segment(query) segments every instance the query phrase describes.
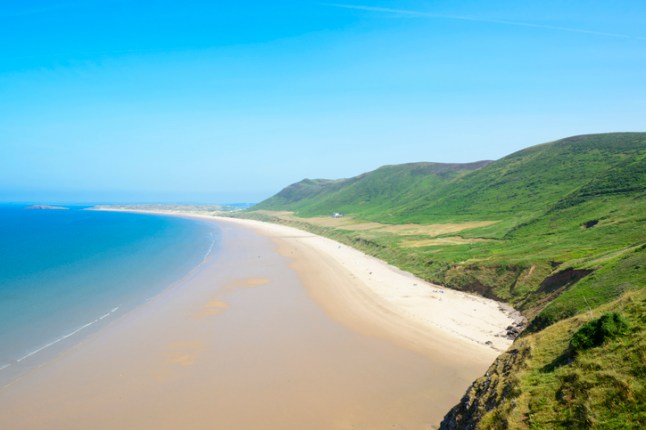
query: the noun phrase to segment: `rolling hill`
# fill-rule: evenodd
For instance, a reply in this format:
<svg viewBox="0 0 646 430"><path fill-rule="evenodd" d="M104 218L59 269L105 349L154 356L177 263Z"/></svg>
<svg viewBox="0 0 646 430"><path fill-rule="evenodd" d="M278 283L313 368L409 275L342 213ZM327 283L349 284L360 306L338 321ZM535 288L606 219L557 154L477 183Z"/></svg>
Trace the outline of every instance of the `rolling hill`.
<svg viewBox="0 0 646 430"><path fill-rule="evenodd" d="M256 205L254 209L288 210L297 212L302 216L326 215L335 212L359 214L365 219L382 218L396 208L409 205L421 195L431 192L437 192L452 181L489 164L490 160L466 164L414 163L400 165L384 166L374 171L351 178L335 180L315 179L305 179L287 187L274 196Z"/></svg>

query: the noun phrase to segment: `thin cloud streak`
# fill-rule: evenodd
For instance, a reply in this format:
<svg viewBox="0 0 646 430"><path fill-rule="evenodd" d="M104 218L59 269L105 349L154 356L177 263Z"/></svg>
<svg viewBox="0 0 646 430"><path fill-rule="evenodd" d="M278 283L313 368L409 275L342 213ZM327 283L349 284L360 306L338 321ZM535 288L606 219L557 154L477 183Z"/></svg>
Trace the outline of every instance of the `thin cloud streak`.
<svg viewBox="0 0 646 430"><path fill-rule="evenodd" d="M354 10L383 13L404 16L422 18L432 18L452 20L495 24L520 27L534 28L574 33L578 33L604 37L642 40L646 40L646 37L637 37L626 34L595 31L576 28L564 27L513 21L492 19L453 15L439 14L435 13L401 9L377 7L357 5L329 3L324 3L324 5L337 8Z"/></svg>

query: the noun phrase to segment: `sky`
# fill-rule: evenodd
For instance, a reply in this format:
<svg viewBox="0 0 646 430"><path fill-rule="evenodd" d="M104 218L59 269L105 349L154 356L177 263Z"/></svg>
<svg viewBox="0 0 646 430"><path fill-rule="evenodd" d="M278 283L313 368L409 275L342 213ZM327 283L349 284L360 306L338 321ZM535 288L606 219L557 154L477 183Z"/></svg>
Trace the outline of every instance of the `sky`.
<svg viewBox="0 0 646 430"><path fill-rule="evenodd" d="M0 202L106 203L163 202L208 203L258 202L301 178L346 178L389 164L424 161L463 162L500 158L529 146L579 134L622 131L646 131L646 3L642 0L530 1L502 0L296 1L238 1L4 0L0 2Z"/></svg>

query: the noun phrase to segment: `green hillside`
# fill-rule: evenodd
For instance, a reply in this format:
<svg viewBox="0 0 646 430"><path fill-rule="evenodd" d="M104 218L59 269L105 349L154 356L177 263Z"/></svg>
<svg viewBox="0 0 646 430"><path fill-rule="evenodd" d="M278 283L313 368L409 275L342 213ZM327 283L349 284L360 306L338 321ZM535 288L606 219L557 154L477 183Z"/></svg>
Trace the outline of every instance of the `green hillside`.
<svg viewBox="0 0 646 430"><path fill-rule="evenodd" d="M417 201L397 212L408 220L420 222L436 217L460 215L468 217L481 217L484 213L499 217L516 217L520 215L541 213L572 193L598 179L599 175L608 175L612 170L625 168L625 163L632 162L643 156L646 143L646 135L642 133L615 133L572 137L551 143L534 146L510 155L490 164L486 167L451 183L441 194L421 195ZM624 176L622 171L618 176Z"/></svg>
<svg viewBox="0 0 646 430"><path fill-rule="evenodd" d="M350 179L334 180L305 180L289 186L274 196L258 204L255 209L286 210L293 211L300 216L324 216L334 212L348 212L362 219L391 223L413 222L420 223L432 222L444 219L477 219L486 214L490 217L522 219L542 212L602 175L611 183L619 185L615 180L619 178L628 178L621 169L628 169L627 163L635 163L643 153L645 133L612 133L573 137L528 148L493 162L485 161L466 164L417 163L384 167ZM635 165L631 177L639 182L639 165ZM618 169L616 175L612 175L612 169Z"/></svg>
<svg viewBox="0 0 646 430"><path fill-rule="evenodd" d="M490 163L489 160L466 164L422 163L414 163L382 167L374 171L349 179L331 180L319 179L315 180L305 179L289 186L274 196L258 204L254 209L286 210L295 211L302 216L328 215L335 212L359 214L365 219L382 218L384 213L389 214L398 207L409 205L421 195L438 191L451 181L461 177Z"/></svg>
<svg viewBox="0 0 646 430"><path fill-rule="evenodd" d="M646 414L643 384L645 368L643 291L646 284L646 133L615 133L574 137L531 147L495 161L451 166L428 163L386 167L351 179L336 181L304 181L289 187L244 215L291 224L355 246L432 282L502 300L522 311L529 323L512 348L529 355L522 361L505 354L506 365L494 364L488 374L497 376L496 386L479 380L443 424L449 428L624 428L610 418L617 408L636 418L626 429L642 423ZM577 327L608 309L618 312L630 322L629 336L575 355L568 345ZM622 396L631 398L617 406L602 392L587 403L578 399L563 400L561 392L594 387L611 377L597 369L613 368L611 384L628 387ZM619 366L609 358L620 362L640 357L641 362ZM344 211L344 219L331 220L329 214ZM634 341L640 346L622 352L621 347ZM627 297L637 303L624 310ZM547 367L547 359L559 364Z"/></svg>

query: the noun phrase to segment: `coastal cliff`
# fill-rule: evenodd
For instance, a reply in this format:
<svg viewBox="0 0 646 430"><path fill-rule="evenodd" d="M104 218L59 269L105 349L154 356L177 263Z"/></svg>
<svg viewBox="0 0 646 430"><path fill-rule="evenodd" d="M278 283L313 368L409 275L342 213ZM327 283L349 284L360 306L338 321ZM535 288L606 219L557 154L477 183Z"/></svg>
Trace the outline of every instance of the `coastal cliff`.
<svg viewBox="0 0 646 430"><path fill-rule="evenodd" d="M646 388L644 384L646 341L643 318L646 313L646 289L641 289L624 294L621 298L599 308L593 312L564 320L540 332L519 338L509 350L498 357L486 373L471 385L459 403L448 412L440 426L440 430L513 429L542 428L571 429L644 428L646 424ZM615 316L626 325L615 333L608 334L596 344L591 344L584 347L575 347L573 339L581 336L593 324L603 320L610 315Z"/></svg>

